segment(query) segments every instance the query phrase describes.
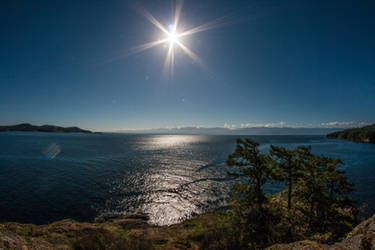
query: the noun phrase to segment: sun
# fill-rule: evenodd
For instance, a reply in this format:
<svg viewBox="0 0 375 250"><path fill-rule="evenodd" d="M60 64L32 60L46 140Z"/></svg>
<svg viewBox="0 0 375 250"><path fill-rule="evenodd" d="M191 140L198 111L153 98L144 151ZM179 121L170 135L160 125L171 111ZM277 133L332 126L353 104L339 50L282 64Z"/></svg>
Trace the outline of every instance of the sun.
<svg viewBox="0 0 375 250"><path fill-rule="evenodd" d="M167 40L172 47L174 44L179 42L178 39L178 34L176 34L173 30L171 33L170 31L167 35Z"/></svg>
<svg viewBox="0 0 375 250"><path fill-rule="evenodd" d="M196 63L206 69L207 68L202 60L191 50L186 46L185 46L182 38L200 32L219 27L225 19L224 18L220 18L199 26L197 26L188 30L181 30L179 24L182 6L182 0L176 0L174 11L172 13L172 21L169 25L163 26L152 14L142 7L138 5L138 9L143 16L145 17L161 31L164 33L164 37L160 39L143 44L135 47L130 50L128 54L138 53L145 50L152 48L159 45L165 44L169 44L165 60L164 67L165 72L171 72L173 75L173 68L175 53L176 48L180 48L184 52Z"/></svg>
<svg viewBox="0 0 375 250"><path fill-rule="evenodd" d="M169 32L168 30L167 33L167 37L166 39L168 43L169 41L170 46L173 46L175 43L179 43L178 36L179 38L179 34L177 34L175 25L171 24L169 24L168 27Z"/></svg>

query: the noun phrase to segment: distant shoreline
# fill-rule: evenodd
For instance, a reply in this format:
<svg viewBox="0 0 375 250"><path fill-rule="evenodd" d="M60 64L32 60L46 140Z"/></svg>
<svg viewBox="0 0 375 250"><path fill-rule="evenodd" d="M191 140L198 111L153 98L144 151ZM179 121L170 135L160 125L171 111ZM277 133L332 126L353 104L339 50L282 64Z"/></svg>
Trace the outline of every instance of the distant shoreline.
<svg viewBox="0 0 375 250"><path fill-rule="evenodd" d="M327 134L327 138L331 138L344 139L355 142L373 144L375 144L375 124L367 126L364 126L366 127L347 129L347 130Z"/></svg>
<svg viewBox="0 0 375 250"><path fill-rule="evenodd" d="M80 127L63 127L52 125L44 125L40 126L32 125L27 123L23 123L21 124L5 126L0 126L0 132L17 132L15 131L22 132L48 132L67 133L93 133L92 131L79 128Z"/></svg>

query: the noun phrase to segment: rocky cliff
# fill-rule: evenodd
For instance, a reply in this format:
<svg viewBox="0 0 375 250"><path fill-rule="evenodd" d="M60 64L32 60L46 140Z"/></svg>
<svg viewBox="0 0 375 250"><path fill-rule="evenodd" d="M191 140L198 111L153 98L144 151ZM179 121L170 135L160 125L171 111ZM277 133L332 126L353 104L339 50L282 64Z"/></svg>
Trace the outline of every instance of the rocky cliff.
<svg viewBox="0 0 375 250"><path fill-rule="evenodd" d="M304 240L306 241L300 241L288 244L276 244L266 249L269 250L287 250L294 249L292 250L304 249L335 250L371 250L375 249L375 215L368 220L364 221L352 230L347 236L347 237L340 242L330 245L320 244L316 242L312 241Z"/></svg>
<svg viewBox="0 0 375 250"><path fill-rule="evenodd" d="M122 217L109 218L106 222L94 223L77 222L72 220L64 220L45 225L38 225L14 223L4 223L0 224L0 249L207 249L207 247L215 249L215 242L210 242L211 246L207 245L207 235L214 224L215 220L211 214L206 214L177 225L159 227L151 226L146 223L147 219L146 215L139 214ZM371 250L375 248L375 216L361 223L341 241L332 245L319 244L313 241L301 241L288 244L276 244L266 249L270 250L303 249Z"/></svg>

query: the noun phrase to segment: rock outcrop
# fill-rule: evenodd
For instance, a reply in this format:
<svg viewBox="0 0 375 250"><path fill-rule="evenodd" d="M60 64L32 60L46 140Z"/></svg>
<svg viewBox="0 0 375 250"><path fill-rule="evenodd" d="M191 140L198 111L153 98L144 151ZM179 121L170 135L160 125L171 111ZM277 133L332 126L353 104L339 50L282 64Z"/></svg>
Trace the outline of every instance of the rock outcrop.
<svg viewBox="0 0 375 250"><path fill-rule="evenodd" d="M108 218L102 218L103 222L94 223L78 222L70 219L55 222L47 225L38 225L14 223L9 222L0 224L0 249L32 249L36 250L47 249L58 249L62 250L71 249L205 249L208 247L202 243L206 233L210 233L210 226L212 226L215 220L212 214L206 214L179 224L170 226L152 226L147 224L147 216L142 214L126 216L119 216ZM322 244L312 241L307 240L286 244L277 244L266 248L269 250L296 250L303 249L346 250L373 250L375 247L375 216L363 222L356 227L340 242L330 245ZM209 247L216 242L209 241ZM218 249L213 246L212 249Z"/></svg>
<svg viewBox="0 0 375 250"><path fill-rule="evenodd" d="M321 250L371 250L375 249L375 215L369 219L361 223L350 232L345 239L340 242L336 243L332 245L321 244L316 242L307 240L286 244L277 244L267 248L269 250L298 250L302 249Z"/></svg>

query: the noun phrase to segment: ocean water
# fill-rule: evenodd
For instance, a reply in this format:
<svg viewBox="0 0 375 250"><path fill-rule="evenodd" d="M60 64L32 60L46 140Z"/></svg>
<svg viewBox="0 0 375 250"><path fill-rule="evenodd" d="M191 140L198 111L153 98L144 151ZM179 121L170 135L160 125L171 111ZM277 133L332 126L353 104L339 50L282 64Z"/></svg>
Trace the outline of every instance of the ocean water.
<svg viewBox="0 0 375 250"><path fill-rule="evenodd" d="M0 133L0 221L12 221L42 224L66 218L71 218L81 221L90 221L107 214L123 214L141 212L149 214L151 224L166 225L177 223L188 218L226 205L228 201L230 186L233 180L227 177L225 161L227 157L234 149L236 136L165 135L92 134L36 133L18 132ZM270 144L281 145L292 148L301 145L312 145L313 153L342 158L345 163L343 167L351 181L355 183L357 191L353 196L361 202L366 202L369 206L369 213L375 213L375 145L355 143L341 140L327 139L323 136L248 136L261 143L261 149L267 151ZM266 189L270 192L279 190L280 186L268 185Z"/></svg>

